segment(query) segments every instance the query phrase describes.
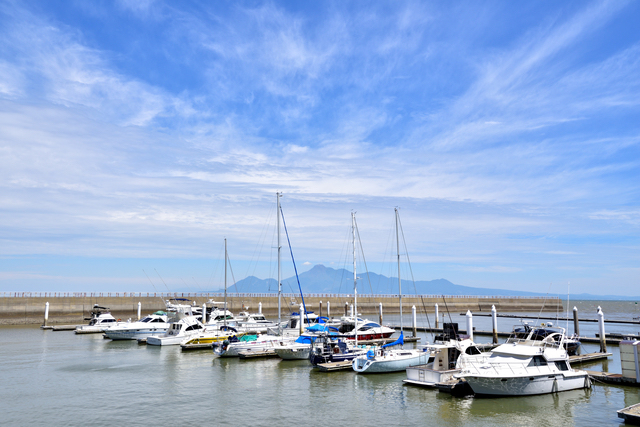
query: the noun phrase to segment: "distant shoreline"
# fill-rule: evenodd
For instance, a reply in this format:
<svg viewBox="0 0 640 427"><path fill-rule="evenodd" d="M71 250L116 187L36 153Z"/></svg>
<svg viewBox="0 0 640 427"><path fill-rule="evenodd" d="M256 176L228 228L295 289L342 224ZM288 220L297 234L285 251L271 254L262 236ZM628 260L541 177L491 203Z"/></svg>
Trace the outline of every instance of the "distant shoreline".
<svg viewBox="0 0 640 427"><path fill-rule="evenodd" d="M84 318L89 316L89 312L94 304L110 308L113 315L124 320L137 318L138 302L140 302L142 315L155 311L165 309L164 301L174 297L184 298L200 306L210 300L222 303L224 295L219 293L193 294L182 293L178 294L129 293L123 294L82 294L52 293L46 296L35 293L23 296L15 292L14 296L0 296L0 324L44 324L45 303L49 302L49 324L85 323ZM403 312L408 315L414 305L419 312L434 313L436 302L441 313L446 311L457 312L470 310L472 312L490 312L492 305L500 312L537 312L541 309L545 312L556 312L565 310L562 300L556 297L507 297L465 296L403 295ZM261 303L263 313L268 317L275 318L278 314L278 294L227 294L227 305L233 313L244 310L257 312ZM304 294L307 309L327 316L327 302L330 302L330 316L343 316L353 302L353 294ZM380 302L383 306L383 316L387 314L399 314L398 295L372 295L358 295L358 313L378 318ZM292 312L297 312L302 301L299 294L282 294L282 316L287 316Z"/></svg>

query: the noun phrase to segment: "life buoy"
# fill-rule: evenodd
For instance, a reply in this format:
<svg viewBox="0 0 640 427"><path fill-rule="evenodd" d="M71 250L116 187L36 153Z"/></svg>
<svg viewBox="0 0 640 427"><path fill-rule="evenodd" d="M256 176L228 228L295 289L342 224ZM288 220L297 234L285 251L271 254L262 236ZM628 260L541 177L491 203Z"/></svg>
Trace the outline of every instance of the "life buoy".
<svg viewBox="0 0 640 427"><path fill-rule="evenodd" d="M339 353L340 350L337 346L333 348L333 353L335 354Z"/></svg>
<svg viewBox="0 0 640 427"><path fill-rule="evenodd" d="M118 318L117 321L120 322L121 320L122 319Z"/></svg>

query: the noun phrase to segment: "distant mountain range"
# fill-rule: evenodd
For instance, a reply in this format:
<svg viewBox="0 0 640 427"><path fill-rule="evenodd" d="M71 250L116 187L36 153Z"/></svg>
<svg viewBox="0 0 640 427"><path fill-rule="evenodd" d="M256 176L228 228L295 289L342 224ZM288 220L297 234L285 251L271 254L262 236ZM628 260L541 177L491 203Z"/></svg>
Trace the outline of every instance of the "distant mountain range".
<svg viewBox="0 0 640 427"><path fill-rule="evenodd" d="M438 279L427 281L415 281L415 289L412 281L402 280L403 294L440 295L500 296L545 296L545 293L485 288L480 288L456 285L445 279ZM353 272L343 269L335 269L321 265L316 265L309 271L299 274L300 284L304 293L338 293L347 294L353 292ZM372 273L359 274L358 289L358 294L383 293L397 294L397 287L398 279ZM277 279L260 279L254 276L250 276L229 287L227 291L233 293L278 293ZM628 297L609 295L603 296L584 294L571 295L571 300L638 300L640 297ZM296 276L282 280L284 293L299 293ZM224 292L223 288L213 292Z"/></svg>

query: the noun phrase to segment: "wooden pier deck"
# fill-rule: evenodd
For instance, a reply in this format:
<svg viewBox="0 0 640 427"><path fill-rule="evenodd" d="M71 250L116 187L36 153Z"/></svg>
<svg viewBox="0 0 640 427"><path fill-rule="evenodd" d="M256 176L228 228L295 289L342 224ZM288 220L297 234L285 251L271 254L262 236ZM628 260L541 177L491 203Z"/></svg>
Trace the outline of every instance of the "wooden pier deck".
<svg viewBox="0 0 640 427"><path fill-rule="evenodd" d="M627 386L640 387L640 383L639 383L633 378L623 377L622 374L592 371L586 370L586 371L592 379L598 382L616 385L622 385Z"/></svg>
<svg viewBox="0 0 640 427"><path fill-rule="evenodd" d="M624 419L625 423L636 425L640 425L640 403L632 405L618 411L617 410L618 417Z"/></svg>
<svg viewBox="0 0 640 427"><path fill-rule="evenodd" d="M318 369L323 372L330 372L346 370L352 370L352 362L350 359L349 361L335 362L329 362L316 365Z"/></svg>
<svg viewBox="0 0 640 427"><path fill-rule="evenodd" d="M41 328L44 329L49 329L53 331L71 331L76 329L78 325L55 325L57 326L43 327Z"/></svg>
<svg viewBox="0 0 640 427"><path fill-rule="evenodd" d="M572 366L577 364L586 363L593 361L597 361L601 360L606 359L610 356L612 356L612 353L602 353L598 352L596 353L591 353L569 356L569 361Z"/></svg>
<svg viewBox="0 0 640 427"><path fill-rule="evenodd" d="M185 344L180 344L182 350L184 351L199 350L210 350L214 349L212 343L189 343Z"/></svg>

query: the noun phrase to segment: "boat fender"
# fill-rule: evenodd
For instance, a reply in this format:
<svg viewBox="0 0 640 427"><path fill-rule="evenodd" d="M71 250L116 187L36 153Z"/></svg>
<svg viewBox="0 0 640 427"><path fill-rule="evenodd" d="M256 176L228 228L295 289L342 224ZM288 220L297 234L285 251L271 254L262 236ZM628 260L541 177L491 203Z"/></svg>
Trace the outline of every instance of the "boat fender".
<svg viewBox="0 0 640 427"><path fill-rule="evenodd" d="M370 361L371 360L375 358L375 352L371 349L367 351L367 357Z"/></svg>

